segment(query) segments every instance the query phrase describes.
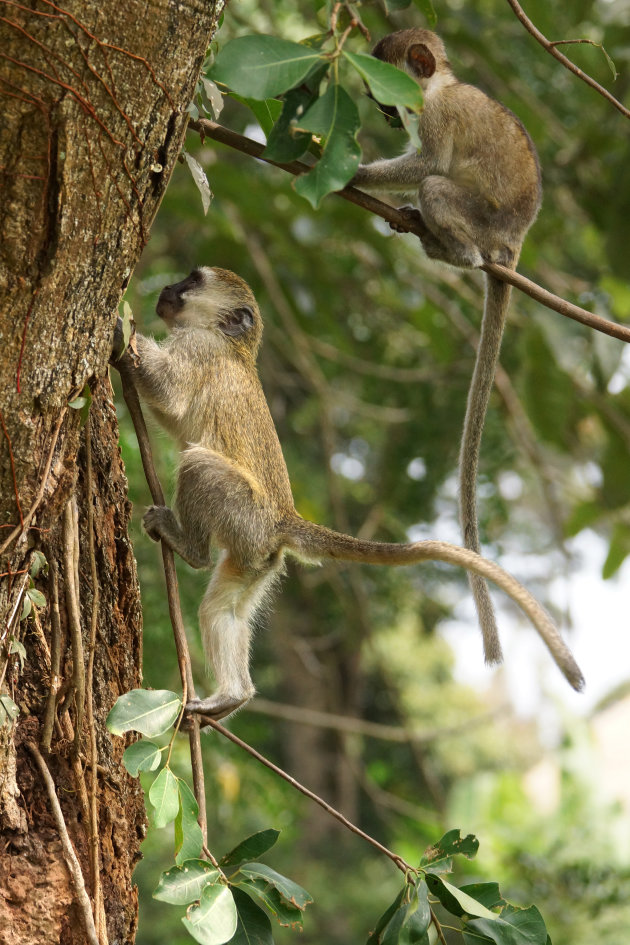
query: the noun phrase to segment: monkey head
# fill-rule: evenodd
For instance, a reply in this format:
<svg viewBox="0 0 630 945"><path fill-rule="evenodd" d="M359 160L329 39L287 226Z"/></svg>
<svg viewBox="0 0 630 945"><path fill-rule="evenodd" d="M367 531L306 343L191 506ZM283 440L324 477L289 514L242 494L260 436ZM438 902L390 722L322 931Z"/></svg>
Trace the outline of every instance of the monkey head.
<svg viewBox="0 0 630 945"><path fill-rule="evenodd" d="M421 29L409 29L397 31L384 37L372 49L372 54L375 58L393 65L411 75L424 91L428 90L434 76L441 77L451 75L451 69L442 40L433 32ZM402 122L395 107L377 103L379 110L384 114L390 126L401 128Z"/></svg>
<svg viewBox="0 0 630 945"><path fill-rule="evenodd" d="M164 320L169 328L194 328L207 330L241 348L248 349L255 357L262 335L262 321L256 301L247 283L233 272L215 267L201 267L195 269L183 280L175 284L165 286L161 292L156 307L157 314Z"/></svg>

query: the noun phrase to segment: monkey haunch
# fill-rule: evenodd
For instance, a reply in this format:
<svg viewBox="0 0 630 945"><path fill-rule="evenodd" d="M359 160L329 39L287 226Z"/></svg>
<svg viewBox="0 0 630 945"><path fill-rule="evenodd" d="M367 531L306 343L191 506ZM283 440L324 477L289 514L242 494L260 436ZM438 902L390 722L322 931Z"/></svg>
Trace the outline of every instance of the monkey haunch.
<svg viewBox="0 0 630 945"><path fill-rule="evenodd" d="M567 679L577 689L583 684L580 671L548 615L527 591L504 570L471 551L444 542L424 541L412 544L390 544L358 540L308 522L295 511L289 479L276 431L260 384L255 363L262 332L262 321L254 296L244 281L229 271L206 267L195 270L185 280L162 291L156 309L172 331L162 344L137 334L138 362L133 372L136 387L162 425L173 435L182 450L173 509L151 506L144 516L143 525L152 539L164 541L195 569L211 567L211 545L221 551L198 614L204 649L216 677L217 689L208 699L189 702L187 709L219 720L247 701L255 693L248 669L252 618L283 569L283 556L287 552L309 562L325 557L384 565L402 565L437 559L461 566L494 581L519 605L535 625ZM124 355L127 364L134 363L128 353Z"/></svg>
<svg viewBox="0 0 630 945"><path fill-rule="evenodd" d="M477 88L460 82L452 73L442 41L434 32L411 28L388 35L375 46L373 55L406 71L416 80L424 92L424 106L417 129L422 146L420 154L412 145L401 157L360 166L351 183L362 189L414 194L419 209L401 208L425 229L421 241L428 256L459 267L477 267L488 261L515 268L524 237L539 211L541 196L540 172L535 148L523 125L511 112ZM488 274L483 321L475 367L469 391L460 456L460 513L464 544L473 551L480 552L476 504L476 486L481 436L501 343L511 288ZM484 639L486 662L499 662L502 656L493 607L486 582L476 575L469 576Z"/></svg>

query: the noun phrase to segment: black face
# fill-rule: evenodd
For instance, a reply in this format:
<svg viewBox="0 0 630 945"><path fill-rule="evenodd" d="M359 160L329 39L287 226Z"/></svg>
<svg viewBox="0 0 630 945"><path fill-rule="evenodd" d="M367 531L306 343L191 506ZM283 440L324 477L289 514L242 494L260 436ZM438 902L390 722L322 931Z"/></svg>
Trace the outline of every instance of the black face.
<svg viewBox="0 0 630 945"><path fill-rule="evenodd" d="M200 270L194 270L185 279L175 284L165 286L161 292L156 307L156 311L159 316L167 321L175 317L183 305L182 295L188 291L201 285L203 281L203 277Z"/></svg>

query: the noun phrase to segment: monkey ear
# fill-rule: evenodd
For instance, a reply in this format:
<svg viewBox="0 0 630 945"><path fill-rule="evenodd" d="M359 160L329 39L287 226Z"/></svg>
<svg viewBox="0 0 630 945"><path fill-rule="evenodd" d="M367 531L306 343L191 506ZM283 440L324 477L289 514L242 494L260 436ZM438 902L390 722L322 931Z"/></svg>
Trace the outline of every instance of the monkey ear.
<svg viewBox="0 0 630 945"><path fill-rule="evenodd" d="M434 74L436 67L436 61L434 56L430 49L424 44L412 44L407 51L407 62L415 74L422 78L429 78Z"/></svg>
<svg viewBox="0 0 630 945"><path fill-rule="evenodd" d="M227 335L231 337L238 337L246 333L254 327L254 311L248 306L242 306L231 310L223 315L220 326L222 331Z"/></svg>

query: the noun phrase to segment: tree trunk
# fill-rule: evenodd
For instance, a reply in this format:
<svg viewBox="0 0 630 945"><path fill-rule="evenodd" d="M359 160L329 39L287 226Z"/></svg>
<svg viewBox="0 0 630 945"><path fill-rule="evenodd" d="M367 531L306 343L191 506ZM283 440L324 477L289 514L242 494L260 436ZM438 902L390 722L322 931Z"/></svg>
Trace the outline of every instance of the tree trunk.
<svg viewBox="0 0 630 945"><path fill-rule="evenodd" d="M156 0L151 4L68 0L63 7L46 0L33 0L32 7L0 0L0 85L3 115L0 130L0 297L2 301L0 320L0 738L0 940L6 945L38 943L134 942L138 908L131 876L144 830L144 807L139 784L121 768L122 740L109 738L105 717L119 694L140 684L141 616L135 564L127 533L129 510L107 368L117 305L145 243L185 134L187 106L222 4L196 0ZM91 391L92 402L82 411L68 404ZM80 869L69 872L73 846ZM48 563L33 577L42 558Z"/></svg>

